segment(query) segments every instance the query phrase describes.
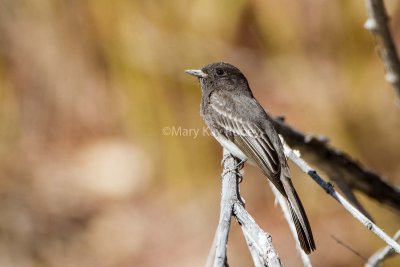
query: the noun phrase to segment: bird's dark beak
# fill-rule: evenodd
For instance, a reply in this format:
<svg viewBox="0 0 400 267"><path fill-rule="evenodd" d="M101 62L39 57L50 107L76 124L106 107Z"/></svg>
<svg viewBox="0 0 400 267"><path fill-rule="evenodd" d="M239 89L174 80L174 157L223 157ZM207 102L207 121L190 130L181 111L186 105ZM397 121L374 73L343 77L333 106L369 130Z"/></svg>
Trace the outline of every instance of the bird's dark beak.
<svg viewBox="0 0 400 267"><path fill-rule="evenodd" d="M186 73L197 77L200 78L205 78L209 75L205 73L201 70L185 70Z"/></svg>

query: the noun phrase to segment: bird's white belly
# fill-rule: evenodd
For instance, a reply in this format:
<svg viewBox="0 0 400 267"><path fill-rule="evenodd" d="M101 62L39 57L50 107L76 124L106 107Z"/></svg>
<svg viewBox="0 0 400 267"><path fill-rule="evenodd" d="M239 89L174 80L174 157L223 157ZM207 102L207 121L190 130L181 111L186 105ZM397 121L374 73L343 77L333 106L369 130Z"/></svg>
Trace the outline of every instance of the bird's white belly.
<svg viewBox="0 0 400 267"><path fill-rule="evenodd" d="M235 157L243 161L247 161L248 158L247 157L238 146L224 136L220 134L217 134L213 133L213 135L220 144L226 149Z"/></svg>

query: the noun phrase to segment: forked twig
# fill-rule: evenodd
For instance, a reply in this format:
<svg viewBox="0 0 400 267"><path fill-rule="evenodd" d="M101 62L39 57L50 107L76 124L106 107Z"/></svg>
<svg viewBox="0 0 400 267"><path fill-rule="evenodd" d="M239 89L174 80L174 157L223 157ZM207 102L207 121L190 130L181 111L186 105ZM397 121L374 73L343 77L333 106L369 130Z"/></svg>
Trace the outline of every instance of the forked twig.
<svg viewBox="0 0 400 267"><path fill-rule="evenodd" d="M395 253L393 249L389 246L387 246L379 250L375 253L369 258L367 263L366 263L365 267L377 267L381 265L384 261L386 259L391 257L396 254ZM400 238L400 230L398 231L397 231L393 238L394 240L398 241Z"/></svg>
<svg viewBox="0 0 400 267"><path fill-rule="evenodd" d="M236 218L241 227L250 251L255 266L260 267L281 267L280 260L272 244L272 240L271 236L260 228L250 214L245 209L239 191L239 181L241 177L238 167L239 162L224 149L224 153L222 181L222 190L221 201L220 218L216 233L215 252L214 262L213 267L219 267L228 266L227 253L228 236L232 215Z"/></svg>

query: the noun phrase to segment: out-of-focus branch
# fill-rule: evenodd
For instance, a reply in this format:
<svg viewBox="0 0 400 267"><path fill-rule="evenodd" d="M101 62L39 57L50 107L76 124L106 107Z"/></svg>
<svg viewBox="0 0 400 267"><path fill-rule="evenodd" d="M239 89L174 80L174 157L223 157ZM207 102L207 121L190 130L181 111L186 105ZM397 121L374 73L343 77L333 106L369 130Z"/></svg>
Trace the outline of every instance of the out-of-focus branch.
<svg viewBox="0 0 400 267"><path fill-rule="evenodd" d="M384 260L389 258L395 255L395 251L389 246L387 246L379 250L371 256L365 266L366 267L377 267L381 265L384 261ZM400 239L400 230L394 235L393 239L397 241Z"/></svg>
<svg viewBox="0 0 400 267"><path fill-rule="evenodd" d="M311 135L307 135L283 123L281 118L273 120L278 133L282 135L287 143L292 147L300 150L304 158L309 162L316 166L322 171L326 173L332 181L341 185L346 184L351 189L355 189L360 191L379 202L387 205L400 212L400 189L393 186L383 180L380 176L364 167L362 164L354 160L349 156L343 152L330 146L326 139L316 137ZM353 205L362 211L361 207L352 201ZM353 196L348 196L350 201ZM367 217L369 216L364 212Z"/></svg>
<svg viewBox="0 0 400 267"><path fill-rule="evenodd" d="M220 217L219 223L216 234L214 267L219 267L228 266L227 255L227 247L231 216L233 215L240 224L254 262L255 266L260 267L281 267L281 264L276 252L272 245L272 240L271 236L263 231L256 223L249 213L245 210L239 191L239 185L240 175L238 167L239 162L224 149L224 158L223 162L224 170L222 176L222 191Z"/></svg>
<svg viewBox="0 0 400 267"><path fill-rule="evenodd" d="M370 31L375 35L378 42L378 48L382 59L386 69L386 73L385 77L386 81L392 84L397 93L400 102L400 63L396 48L388 26L388 21L389 21L383 0L365 0L366 5L368 13L368 18L364 25L365 28Z"/></svg>
<svg viewBox="0 0 400 267"><path fill-rule="evenodd" d="M281 207L284 216L289 225L291 232L296 244L296 248L300 255L302 260L305 267L312 267L311 261L309 257L304 251L301 247L300 243L297 236L296 226L295 225L292 218L291 213L287 204L287 200L286 199L276 188L270 181L269 183L271 188L273 193L274 193L276 199Z"/></svg>
<svg viewBox="0 0 400 267"><path fill-rule="evenodd" d="M400 254L400 245L369 219L353 206L340 194L334 189L332 185L321 178L313 168L312 168L293 151L287 144L283 142L285 155L293 161L301 170L307 174L312 178L329 194L345 208L350 214L364 225L368 229L388 244L395 252Z"/></svg>

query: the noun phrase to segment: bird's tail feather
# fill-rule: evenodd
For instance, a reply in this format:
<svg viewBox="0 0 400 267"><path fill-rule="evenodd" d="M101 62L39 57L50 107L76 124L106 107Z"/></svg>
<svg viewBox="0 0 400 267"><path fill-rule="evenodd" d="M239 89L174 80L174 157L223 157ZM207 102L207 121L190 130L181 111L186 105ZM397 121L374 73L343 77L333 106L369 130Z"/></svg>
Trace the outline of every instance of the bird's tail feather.
<svg viewBox="0 0 400 267"><path fill-rule="evenodd" d="M288 204L297 232L299 241L303 250L308 254L315 250L316 248L313 236L309 222L307 216L300 200L293 186L291 186L291 190L286 190L288 197Z"/></svg>

